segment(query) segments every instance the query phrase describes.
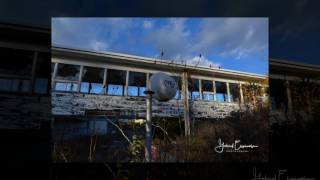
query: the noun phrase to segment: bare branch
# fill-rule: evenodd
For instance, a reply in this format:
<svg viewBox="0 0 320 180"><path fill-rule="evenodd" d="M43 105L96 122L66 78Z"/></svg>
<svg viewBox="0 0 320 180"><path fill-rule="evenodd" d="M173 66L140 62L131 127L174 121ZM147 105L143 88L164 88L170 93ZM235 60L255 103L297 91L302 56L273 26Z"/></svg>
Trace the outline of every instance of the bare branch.
<svg viewBox="0 0 320 180"><path fill-rule="evenodd" d="M117 127L117 128L125 138L130 144L131 146L132 144L132 142L130 140L125 134L119 126L107 118L106 119L106 120L116 127Z"/></svg>

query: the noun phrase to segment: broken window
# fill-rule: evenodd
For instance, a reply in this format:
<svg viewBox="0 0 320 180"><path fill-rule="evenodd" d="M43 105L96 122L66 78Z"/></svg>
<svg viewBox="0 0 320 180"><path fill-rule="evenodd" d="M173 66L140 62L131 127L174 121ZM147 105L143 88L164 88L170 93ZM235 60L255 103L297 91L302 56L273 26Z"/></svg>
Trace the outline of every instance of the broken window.
<svg viewBox="0 0 320 180"><path fill-rule="evenodd" d="M270 79L269 82L270 90L271 108L274 109L285 109L287 106L287 96L286 92L285 81L284 80L276 79ZM247 97L245 91L244 94L244 101L246 102L250 102L249 97Z"/></svg>
<svg viewBox="0 0 320 180"><path fill-rule="evenodd" d="M61 64L59 62L55 80L56 80L55 86L55 90L60 91L72 91L74 92L78 90L78 82L80 70L80 66L79 65ZM69 81L71 82L68 82Z"/></svg>
<svg viewBox="0 0 320 180"><path fill-rule="evenodd" d="M13 92L30 92L31 84L31 80L16 79L8 78L0 78L0 91Z"/></svg>
<svg viewBox="0 0 320 180"><path fill-rule="evenodd" d="M50 54L48 53L38 53L38 55L36 63L36 70L34 86L34 92L40 94L45 94L49 93L48 88L49 90L50 80L50 71L47 70L50 68Z"/></svg>
<svg viewBox="0 0 320 180"><path fill-rule="evenodd" d="M54 69L56 63L51 63L51 77L53 77Z"/></svg>
<svg viewBox="0 0 320 180"><path fill-rule="evenodd" d="M131 96L145 96L144 92L146 89L146 75L145 73L137 72L129 72L128 90L128 95Z"/></svg>
<svg viewBox="0 0 320 180"><path fill-rule="evenodd" d="M0 51L0 61L1 59L0 68L0 75L7 75L26 76L31 76L34 56L34 52L32 51L22 50L7 48L2 48L1 46Z"/></svg>
<svg viewBox="0 0 320 180"><path fill-rule="evenodd" d="M174 99L182 99L181 94L181 90L182 84L181 77L179 76L171 76L175 81L177 84L177 91L175 96Z"/></svg>
<svg viewBox="0 0 320 180"><path fill-rule="evenodd" d="M78 89L78 83L66 82L56 82L55 85L55 90L58 91L71 91L76 92Z"/></svg>
<svg viewBox="0 0 320 180"><path fill-rule="evenodd" d="M230 99L231 102L239 102L239 98L240 92L239 84L233 83L229 83Z"/></svg>
<svg viewBox="0 0 320 180"><path fill-rule="evenodd" d="M60 80L77 81L78 81L79 77L80 67L81 66L77 65L63 64L59 63L57 72L56 79Z"/></svg>
<svg viewBox="0 0 320 180"><path fill-rule="evenodd" d="M200 99L199 86L199 80L197 79L188 79L188 89L189 99L193 100L197 100Z"/></svg>
<svg viewBox="0 0 320 180"><path fill-rule="evenodd" d="M226 102L227 100L227 91L226 82L215 81L217 82L215 82L216 88L216 97L218 102Z"/></svg>
<svg viewBox="0 0 320 180"><path fill-rule="evenodd" d="M108 95L112 95L123 96L125 87L124 89L126 82L126 71L120 70L118 70L108 69L107 74L107 93Z"/></svg>
<svg viewBox="0 0 320 180"><path fill-rule="evenodd" d="M32 69L34 61L34 53L36 52L31 51L14 49L8 48L2 48L1 46L0 51L0 61L1 59L0 68L0 91L13 92L30 92L31 90L31 81Z"/></svg>
<svg viewBox="0 0 320 180"><path fill-rule="evenodd" d="M207 80L201 80L202 92L202 94L203 100L210 101L214 101L214 96L213 81Z"/></svg>
<svg viewBox="0 0 320 180"><path fill-rule="evenodd" d="M82 79L80 87L80 92L85 93L99 94L103 94L104 90L103 86L104 74L104 70L103 68L85 67L83 69Z"/></svg>

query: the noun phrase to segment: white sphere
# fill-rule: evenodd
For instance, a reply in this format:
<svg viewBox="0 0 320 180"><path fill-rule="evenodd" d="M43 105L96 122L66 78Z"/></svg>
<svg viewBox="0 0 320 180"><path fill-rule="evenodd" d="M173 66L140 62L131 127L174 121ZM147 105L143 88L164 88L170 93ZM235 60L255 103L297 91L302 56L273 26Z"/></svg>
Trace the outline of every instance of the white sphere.
<svg viewBox="0 0 320 180"><path fill-rule="evenodd" d="M153 74L150 79L149 88L150 90L154 92L153 97L159 101L167 101L171 99L176 95L177 89L177 84L175 80L167 74L159 72L161 73L159 73Z"/></svg>

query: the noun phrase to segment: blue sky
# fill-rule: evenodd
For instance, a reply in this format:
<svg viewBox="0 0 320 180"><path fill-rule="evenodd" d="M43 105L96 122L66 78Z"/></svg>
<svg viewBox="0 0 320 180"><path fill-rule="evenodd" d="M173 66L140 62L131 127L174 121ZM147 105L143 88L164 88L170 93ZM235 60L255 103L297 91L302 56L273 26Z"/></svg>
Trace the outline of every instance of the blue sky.
<svg viewBox="0 0 320 180"><path fill-rule="evenodd" d="M177 63L183 61L189 64L196 64L199 59L199 54L202 54L199 66L220 66L223 68L248 72L266 75L268 71L268 18L52 18L52 45L57 46L76 48L99 51L109 51L149 57L155 58L159 58L162 51L164 52L163 59L176 61Z"/></svg>

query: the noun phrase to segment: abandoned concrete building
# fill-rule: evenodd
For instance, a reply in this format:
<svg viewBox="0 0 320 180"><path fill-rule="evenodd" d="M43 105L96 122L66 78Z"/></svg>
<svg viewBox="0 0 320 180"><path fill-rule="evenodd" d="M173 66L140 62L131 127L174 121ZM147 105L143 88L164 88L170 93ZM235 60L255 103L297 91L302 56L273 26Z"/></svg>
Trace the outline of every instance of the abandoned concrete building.
<svg viewBox="0 0 320 180"><path fill-rule="evenodd" d="M49 122L51 117L51 108L50 87L51 75L49 70L50 68L50 30L46 29L19 25L20 26L9 24L0 24L0 28L2 37L0 41L0 117L0 129L36 129L40 128L42 122Z"/></svg>
<svg viewBox="0 0 320 180"><path fill-rule="evenodd" d="M231 112L238 110L245 99L242 90L242 85L249 82L253 82L260 85L267 79L267 76L218 68L198 67L168 61L117 53L87 51L83 50L57 47L52 47L52 114L56 117L81 117L94 114L102 114L106 116L121 118L145 118L146 105L144 91L152 74L160 71L170 74L178 83L179 89L174 99L167 102L159 102L154 99L153 106L153 117L165 117L172 118L181 116L183 117L186 107L189 107L191 117L203 119L220 119L230 115ZM187 98L187 106L184 104L184 98ZM267 99L265 93L263 98ZM187 93L183 93L185 88Z"/></svg>
<svg viewBox="0 0 320 180"><path fill-rule="evenodd" d="M277 59L269 58L269 75L270 97L271 110L270 113L270 123L293 122L297 119L301 120L310 119L312 115L312 111L315 111L320 103L319 92L320 94L320 66L289 61Z"/></svg>

